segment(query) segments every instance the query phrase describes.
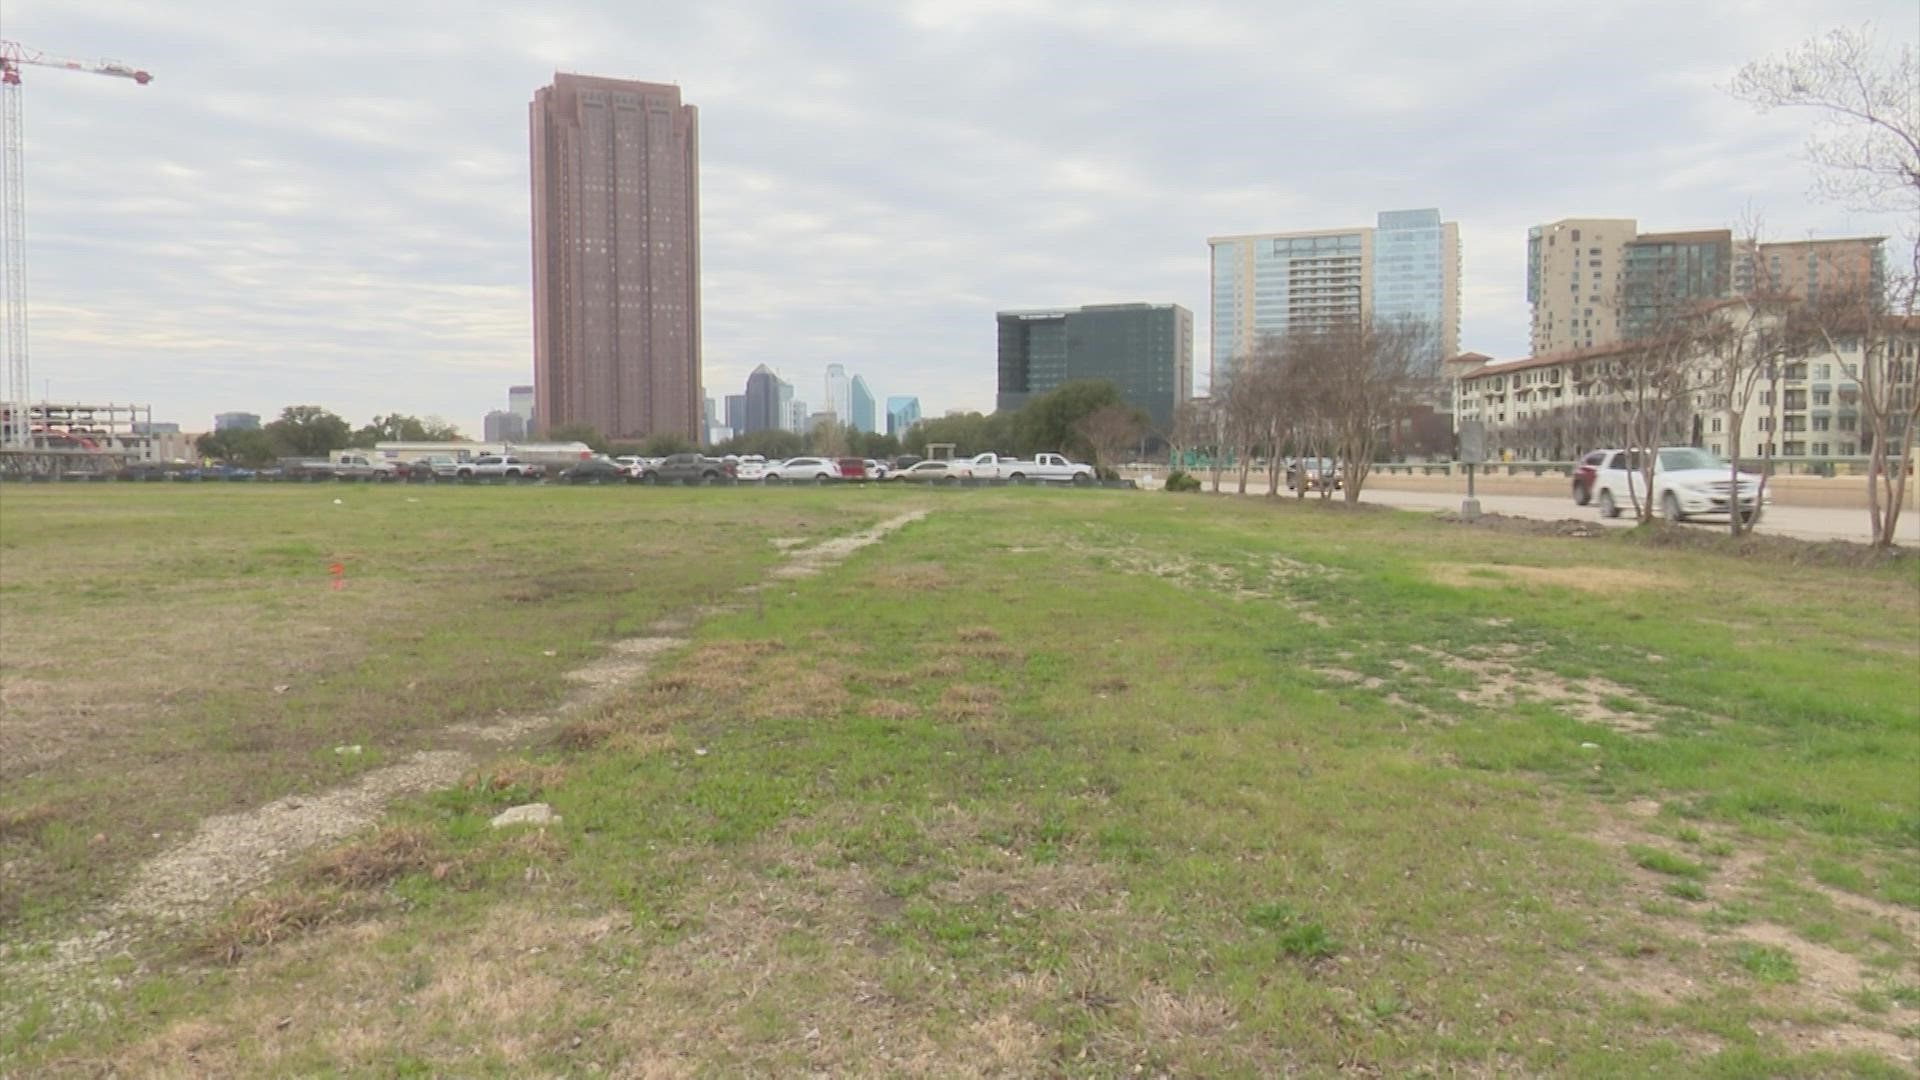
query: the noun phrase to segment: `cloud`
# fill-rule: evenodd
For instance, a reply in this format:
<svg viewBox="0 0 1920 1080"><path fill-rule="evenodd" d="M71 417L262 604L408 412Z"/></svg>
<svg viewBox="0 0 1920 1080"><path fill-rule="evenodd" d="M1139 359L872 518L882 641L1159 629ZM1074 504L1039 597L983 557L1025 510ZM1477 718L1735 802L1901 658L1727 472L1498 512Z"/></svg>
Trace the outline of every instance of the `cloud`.
<svg viewBox="0 0 1920 1080"><path fill-rule="evenodd" d="M527 102L557 69L676 82L701 110L704 346L709 394L730 394L764 361L817 401L828 362L864 373L878 396L918 394L928 409L992 406L996 308L1136 300L1180 302L1196 312L1197 367L1207 366L1208 235L1370 224L1379 209L1435 205L1463 226L1466 346L1502 356L1525 349L1524 239L1527 226L1569 215L1631 215L1650 228L1727 224L1753 204L1780 236L1894 231L1897 224L1807 201L1803 117L1756 115L1718 90L1739 64L1840 22L1909 27L1911 6L1891 0L1835 0L1818 13L1720 0L1687 4L1380 1L1347 5L989 0L724 0L669 6L560 0L544 4L88 0L8 0L4 34L59 53L116 56L155 71L152 86L33 70L26 86L35 380L59 396L147 400L191 429L218 411L322 402L358 421L387 410L445 414L472 428L531 372Z"/></svg>

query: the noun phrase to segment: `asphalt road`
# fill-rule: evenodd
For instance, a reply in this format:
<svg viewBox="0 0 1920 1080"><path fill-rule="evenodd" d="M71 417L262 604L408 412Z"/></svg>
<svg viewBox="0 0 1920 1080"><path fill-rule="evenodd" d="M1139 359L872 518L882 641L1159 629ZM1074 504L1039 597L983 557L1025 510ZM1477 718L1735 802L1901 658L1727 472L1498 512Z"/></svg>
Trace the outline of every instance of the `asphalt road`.
<svg viewBox="0 0 1920 1080"><path fill-rule="evenodd" d="M1867 512L1863 509L1769 506L1757 532L1816 540L1844 540L1867 542L1871 539ZM1619 527L1632 526L1631 510L1615 521L1602 518L1594 507L1578 507L1569 498L1505 495L1480 495L1481 511L1544 520L1581 519ZM1362 501L1401 508L1458 511L1464 497L1464 482L1459 493L1399 491L1365 487ZM1896 539L1903 545L1920 544L1920 514L1910 501L1903 508ZM1688 523L1689 527L1726 530L1724 519Z"/></svg>

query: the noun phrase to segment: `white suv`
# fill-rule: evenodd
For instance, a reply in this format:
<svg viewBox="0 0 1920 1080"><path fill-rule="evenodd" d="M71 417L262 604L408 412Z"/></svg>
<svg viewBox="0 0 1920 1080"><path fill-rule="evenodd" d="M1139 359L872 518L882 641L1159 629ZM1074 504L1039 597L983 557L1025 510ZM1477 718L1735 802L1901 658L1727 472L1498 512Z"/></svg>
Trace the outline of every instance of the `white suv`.
<svg viewBox="0 0 1920 1080"><path fill-rule="evenodd" d="M1650 504L1668 521L1677 523L1696 516L1722 516L1730 514L1736 501L1743 518L1757 522L1772 496L1761 494L1759 475L1745 472L1739 473L1737 493L1728 463L1697 447L1663 447L1657 451ZM1624 509L1649 499L1641 469L1644 463L1638 451L1614 450L1597 469L1592 484L1595 501L1603 517L1619 517Z"/></svg>
<svg viewBox="0 0 1920 1080"><path fill-rule="evenodd" d="M815 457L803 457L766 465L762 473L762 481L768 484L812 482L823 483L840 478L840 472L835 460Z"/></svg>

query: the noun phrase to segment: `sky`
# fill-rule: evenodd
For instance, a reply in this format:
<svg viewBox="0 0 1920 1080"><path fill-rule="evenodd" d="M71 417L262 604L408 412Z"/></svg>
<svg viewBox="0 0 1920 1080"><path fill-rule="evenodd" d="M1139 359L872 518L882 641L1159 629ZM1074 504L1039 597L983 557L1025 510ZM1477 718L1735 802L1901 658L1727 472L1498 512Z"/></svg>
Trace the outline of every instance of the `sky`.
<svg viewBox="0 0 1920 1080"><path fill-rule="evenodd" d="M705 387L719 399L765 362L818 404L829 362L865 375L876 396L918 394L925 412L993 408L996 310L1135 301L1179 303L1194 311L1199 388L1208 364L1209 235L1371 225L1380 209L1434 207L1461 226L1464 348L1506 358L1526 351L1525 229L1567 216L1636 217L1644 230L1734 226L1751 210L1774 239L1896 233L1912 224L1813 201L1801 148L1813 125L1807 113L1757 113L1722 90L1739 66L1835 26L1872 22L1887 50L1920 38L1914 0L1603 0L1351 0L1336 4L1248 0L818 0L546 1L0 0L0 35L58 55L120 59L155 74L151 85L29 67L24 84L33 390L61 400L136 401L196 432L217 412L321 404L360 424L389 411L446 417L473 434L512 384L532 382L528 101L557 70L676 83L700 112Z"/></svg>

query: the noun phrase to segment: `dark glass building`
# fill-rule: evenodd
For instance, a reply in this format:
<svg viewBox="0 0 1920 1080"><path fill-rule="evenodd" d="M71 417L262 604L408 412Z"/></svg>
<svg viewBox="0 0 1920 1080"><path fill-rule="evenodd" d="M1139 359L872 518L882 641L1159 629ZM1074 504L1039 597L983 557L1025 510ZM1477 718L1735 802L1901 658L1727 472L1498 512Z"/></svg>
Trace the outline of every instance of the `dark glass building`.
<svg viewBox="0 0 1920 1080"><path fill-rule="evenodd" d="M1126 402L1150 413L1155 430L1164 435L1171 429L1174 412L1191 394L1193 325L1191 311L1174 304L1130 303L1055 309L998 312L998 410L1013 410L1070 380L1103 379L1113 382Z"/></svg>

